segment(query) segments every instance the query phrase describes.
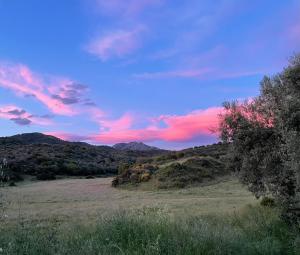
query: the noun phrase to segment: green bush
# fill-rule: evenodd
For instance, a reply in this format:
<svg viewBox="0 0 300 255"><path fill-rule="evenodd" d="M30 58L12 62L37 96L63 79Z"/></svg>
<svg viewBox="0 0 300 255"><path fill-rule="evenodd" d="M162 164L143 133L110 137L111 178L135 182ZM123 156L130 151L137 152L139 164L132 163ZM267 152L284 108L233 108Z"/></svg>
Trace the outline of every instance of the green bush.
<svg viewBox="0 0 300 255"><path fill-rule="evenodd" d="M275 205L275 200L273 198L267 197L263 197L260 203L262 206L269 207L274 207Z"/></svg>

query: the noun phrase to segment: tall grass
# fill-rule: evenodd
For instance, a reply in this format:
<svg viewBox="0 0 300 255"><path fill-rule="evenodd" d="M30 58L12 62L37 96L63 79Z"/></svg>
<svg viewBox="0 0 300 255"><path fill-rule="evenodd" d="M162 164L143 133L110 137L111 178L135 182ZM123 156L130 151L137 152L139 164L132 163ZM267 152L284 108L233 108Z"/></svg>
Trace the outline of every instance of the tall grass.
<svg viewBox="0 0 300 255"><path fill-rule="evenodd" d="M90 254L150 254L229 254L300 254L300 236L295 228L287 226L273 209L249 206L246 210L234 215L185 218L171 218L160 210L144 210L133 212L120 212L111 216L100 218L96 224L92 225L75 224L61 227L56 222L39 223L24 223L13 226L1 225L0 242L0 254L28 254L32 255L63 254L81 255Z"/></svg>

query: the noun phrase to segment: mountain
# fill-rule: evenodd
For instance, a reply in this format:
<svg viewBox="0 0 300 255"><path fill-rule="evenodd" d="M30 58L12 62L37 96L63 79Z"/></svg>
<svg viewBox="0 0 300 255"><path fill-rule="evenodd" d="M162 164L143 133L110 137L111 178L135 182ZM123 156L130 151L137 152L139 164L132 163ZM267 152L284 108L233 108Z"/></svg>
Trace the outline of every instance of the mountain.
<svg viewBox="0 0 300 255"><path fill-rule="evenodd" d="M141 142L132 142L128 143L120 143L113 145L113 149L114 148L118 150L127 151L157 151L162 149L159 149L159 148L147 145Z"/></svg>
<svg viewBox="0 0 300 255"><path fill-rule="evenodd" d="M97 146L81 142L72 142L64 141L53 136L46 135L39 133L28 133L7 137L0 137L0 163L5 158L8 162L8 168L6 172L9 176L23 175L25 174L35 176L38 178L55 177L55 175L80 176L97 175L114 175L118 173L118 167L123 164L130 164L134 163L140 158L146 158L166 153L166 151L160 150L150 150L146 151L132 150L121 150L107 146Z"/></svg>

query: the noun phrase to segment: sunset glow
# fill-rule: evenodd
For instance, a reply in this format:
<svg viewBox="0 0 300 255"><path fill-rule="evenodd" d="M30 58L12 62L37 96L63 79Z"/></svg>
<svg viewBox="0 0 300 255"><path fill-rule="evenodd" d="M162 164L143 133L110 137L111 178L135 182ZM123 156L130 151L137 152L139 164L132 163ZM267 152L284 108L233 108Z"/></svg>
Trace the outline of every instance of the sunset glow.
<svg viewBox="0 0 300 255"><path fill-rule="evenodd" d="M19 133L40 132L53 135L68 140L110 145L121 142L139 141L164 148L176 149L216 142L218 134L213 132L218 122L218 116L222 111L222 103L227 100L242 100L256 96L259 92L259 82L263 76L275 74L286 65L288 57L300 50L300 2L296 0L280 1L239 1L223 0L213 1L129 0L112 0L40 1L29 0L25 1L0 1L0 115L1 137Z"/></svg>

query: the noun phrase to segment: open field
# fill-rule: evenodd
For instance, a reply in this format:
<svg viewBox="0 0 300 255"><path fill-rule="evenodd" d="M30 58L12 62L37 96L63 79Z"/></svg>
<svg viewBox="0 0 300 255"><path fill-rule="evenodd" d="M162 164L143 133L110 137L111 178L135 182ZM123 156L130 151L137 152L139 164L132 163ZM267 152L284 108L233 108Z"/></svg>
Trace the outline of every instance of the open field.
<svg viewBox="0 0 300 255"><path fill-rule="evenodd" d="M5 216L0 225L0 253L7 255L22 255L26 254L35 255L63 255L118 254L122 255L143 254L155 255L164 254L180 255L217 254L239 255L244 254L273 254L299 254L300 244L298 231L291 229L280 219L277 211L270 208L265 208L258 205L258 201L233 177L204 187L194 187L178 190L155 190L149 191L131 187L131 190L111 188L111 178L87 179L67 179L43 182L25 182L16 187L8 187L0 189L5 207L4 212Z"/></svg>
<svg viewBox="0 0 300 255"><path fill-rule="evenodd" d="M110 214L115 211L140 209L145 207L162 208L171 215L189 215L193 216L198 215L232 212L241 208L248 204L254 204L258 201L235 179L231 177L228 179L218 183L203 187L195 187L183 189L151 191L116 189L111 187L111 178L85 179L69 179L41 182L30 182L22 184L16 187L7 187L2 189L6 206L5 214L7 215L7 219L14 221L19 218L31 220L36 220L52 218L63 220L73 220L79 218L89 219L91 220L101 215Z"/></svg>
<svg viewBox="0 0 300 255"><path fill-rule="evenodd" d="M129 255L136 254L179 254L183 255L192 254L239 254L299 254L300 248L299 236L297 231L290 230L286 224L280 220L275 210L256 205L250 206L246 204L258 204L252 195L233 178L207 186L189 188L180 190L150 191L115 189L110 186L111 177L104 179L70 179L42 182L25 183L17 187L9 187L1 189L7 205L5 212L7 216L0 226L0 246L1 254L12 255L26 254L35 255L45 254L56 255L125 254Z"/></svg>

